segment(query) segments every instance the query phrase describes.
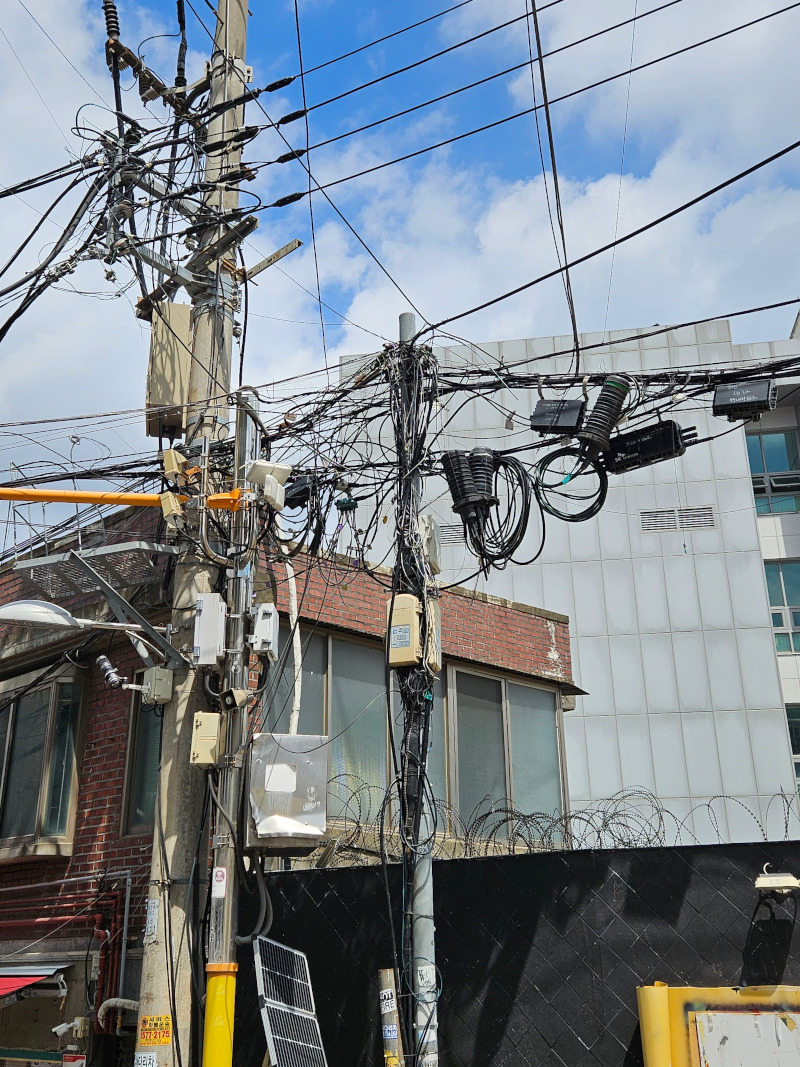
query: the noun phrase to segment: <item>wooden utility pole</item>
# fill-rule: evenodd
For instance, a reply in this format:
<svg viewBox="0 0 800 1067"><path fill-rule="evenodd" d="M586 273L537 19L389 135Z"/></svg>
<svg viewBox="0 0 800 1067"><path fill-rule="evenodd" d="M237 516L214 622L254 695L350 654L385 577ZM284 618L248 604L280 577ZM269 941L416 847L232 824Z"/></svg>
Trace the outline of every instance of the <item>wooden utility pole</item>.
<svg viewBox="0 0 800 1067"><path fill-rule="evenodd" d="M173 698L165 707L150 893L142 975L136 1063L146 1067L187 1067L198 1059L191 1032L192 1002L191 961L186 911L187 887L192 877L205 880L206 841L201 841L200 862L195 866L195 852L200 826L206 784L202 771L189 764L194 711L207 709L198 671L176 672ZM248 13L246 0L219 0L210 78L208 145L220 145L206 156L205 181L216 184L231 172L231 184L215 185L204 201L200 251L230 233L230 213L238 207L238 171L242 149L230 133L242 124L243 104L226 108L230 101L245 97L248 77L245 58ZM206 460L211 441L224 439L229 433L229 400L235 315L238 310L238 279L234 270L235 241L223 256L214 259L206 273L207 283L191 297L193 333L187 439L202 442ZM214 868L225 872L224 893L213 898L205 1012L204 1064L224 1067L231 1064L236 973L235 950L238 889L232 842L222 831L215 840ZM175 643L190 650L198 594L212 590L220 568L232 564L226 557L211 560L190 550L177 566L174 600ZM227 583L229 619L225 685L247 689L244 643L248 577L237 567ZM219 803L224 807L239 790L238 767L221 768ZM249 449L246 429L238 428L234 485L242 486L242 465ZM241 740L243 711L229 716L227 753L236 752ZM187 530L196 544L197 526ZM234 519L234 537L241 522Z"/></svg>

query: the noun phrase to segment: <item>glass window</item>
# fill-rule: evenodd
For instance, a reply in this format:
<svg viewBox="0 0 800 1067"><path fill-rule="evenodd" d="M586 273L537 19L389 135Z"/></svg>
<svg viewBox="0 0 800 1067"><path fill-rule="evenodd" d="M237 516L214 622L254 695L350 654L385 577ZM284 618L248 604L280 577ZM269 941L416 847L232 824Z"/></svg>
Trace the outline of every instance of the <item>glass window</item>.
<svg viewBox="0 0 800 1067"><path fill-rule="evenodd" d="M762 442L764 461L764 469L768 472L778 473L798 470L798 450L796 434L792 433L765 433L758 435Z"/></svg>
<svg viewBox="0 0 800 1067"><path fill-rule="evenodd" d="M35 835L46 743L51 692L51 687L24 695L16 702L8 767L4 791L2 817L0 821L0 837L9 838Z"/></svg>
<svg viewBox="0 0 800 1067"><path fill-rule="evenodd" d="M334 818L341 815L367 822L376 820L387 786L387 718L384 650L340 640L332 640L331 694L329 728L331 761L330 770L332 781L329 797L329 815ZM345 813L345 803L352 805Z"/></svg>
<svg viewBox="0 0 800 1067"><path fill-rule="evenodd" d="M21 838L34 839L41 835L64 838L68 833L71 804L77 779L76 754L80 717L81 685L74 681L56 681L39 689L4 698L7 704L0 713L0 838L13 840Z"/></svg>
<svg viewBox="0 0 800 1067"><path fill-rule="evenodd" d="M325 679L327 667L327 637L319 634L301 632L302 667L300 716L298 729L300 733L321 735L325 733ZM264 728L279 733L289 731L294 689L294 658L291 628L283 623L280 628L279 647L283 667L270 681L266 702L268 710Z"/></svg>
<svg viewBox="0 0 800 1067"><path fill-rule="evenodd" d="M776 650L780 653L800 652L800 562L794 561L777 563L765 563L765 569L771 612L771 619L775 637Z"/></svg>
<svg viewBox="0 0 800 1067"><path fill-rule="evenodd" d="M798 488L796 484L791 484L795 479L790 477L790 485L785 479L770 476L789 475L800 470L800 456L797 433L785 432L748 434L746 438L749 464L752 477L757 514L776 513L792 513L800 511L800 494L792 491Z"/></svg>
<svg viewBox="0 0 800 1067"><path fill-rule="evenodd" d="M155 803L159 768L162 716L157 713L157 705L143 704L137 694L135 701L131 726L132 734L129 768L129 777L127 807L124 829L125 833L139 833L149 831L154 825Z"/></svg>
<svg viewBox="0 0 800 1067"><path fill-rule="evenodd" d="M475 816L491 810L493 804L501 803L507 796L503 718L502 690L500 680L456 671L458 787L458 808L463 819L468 822Z"/></svg>
<svg viewBox="0 0 800 1067"><path fill-rule="evenodd" d="M80 707L80 686L74 682L56 686L56 700L50 770L42 831L49 836L64 836L67 831L72 782L76 771L75 760Z"/></svg>
<svg viewBox="0 0 800 1067"><path fill-rule="evenodd" d="M559 751L556 724L555 693L509 682L507 686L512 764L512 789L514 806L523 813L541 812L560 815L562 806Z"/></svg>

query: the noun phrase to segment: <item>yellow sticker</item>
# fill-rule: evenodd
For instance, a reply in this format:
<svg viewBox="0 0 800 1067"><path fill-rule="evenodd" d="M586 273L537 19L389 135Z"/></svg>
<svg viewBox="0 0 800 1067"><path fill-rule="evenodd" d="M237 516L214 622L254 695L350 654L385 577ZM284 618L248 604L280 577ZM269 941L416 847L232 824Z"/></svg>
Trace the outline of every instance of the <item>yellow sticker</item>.
<svg viewBox="0 0 800 1067"><path fill-rule="evenodd" d="M158 1046L171 1044L171 1014L162 1015L144 1016L140 1017L138 1042L140 1046Z"/></svg>

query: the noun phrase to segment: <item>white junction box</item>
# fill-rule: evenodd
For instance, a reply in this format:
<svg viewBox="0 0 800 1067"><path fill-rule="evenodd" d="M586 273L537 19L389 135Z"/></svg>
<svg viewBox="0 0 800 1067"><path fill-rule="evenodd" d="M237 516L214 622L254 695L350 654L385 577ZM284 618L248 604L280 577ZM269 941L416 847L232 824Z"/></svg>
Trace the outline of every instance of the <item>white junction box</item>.
<svg viewBox="0 0 800 1067"><path fill-rule="evenodd" d="M222 753L222 733L223 717L217 712L195 712L193 720L192 740L190 758L190 765L202 767L212 767L216 766Z"/></svg>
<svg viewBox="0 0 800 1067"><path fill-rule="evenodd" d="M224 598L218 593L204 593L197 596L193 646L193 664L198 665L216 665L225 655L226 605Z"/></svg>
<svg viewBox="0 0 800 1067"><path fill-rule="evenodd" d="M273 662L277 660L279 648L279 616L276 606L270 603L264 603L253 606L253 631L249 639L250 646L253 652L260 655L267 654L268 658Z"/></svg>
<svg viewBox="0 0 800 1067"><path fill-rule="evenodd" d="M419 515L418 520L419 531L423 546L423 550L428 561L433 574L438 575L441 570L441 535L439 525L434 516L424 513Z"/></svg>
<svg viewBox="0 0 800 1067"><path fill-rule="evenodd" d="M394 599L387 602L387 627L389 631L388 650L389 666L405 666L418 664L422 657L420 630L421 605L418 598L410 594L397 594Z"/></svg>
<svg viewBox="0 0 800 1067"><path fill-rule="evenodd" d="M249 789L250 805L245 846L249 850L275 855L300 856L308 854L320 845L326 829L326 804L328 784L328 737L319 735L264 733L254 734L249 765Z"/></svg>

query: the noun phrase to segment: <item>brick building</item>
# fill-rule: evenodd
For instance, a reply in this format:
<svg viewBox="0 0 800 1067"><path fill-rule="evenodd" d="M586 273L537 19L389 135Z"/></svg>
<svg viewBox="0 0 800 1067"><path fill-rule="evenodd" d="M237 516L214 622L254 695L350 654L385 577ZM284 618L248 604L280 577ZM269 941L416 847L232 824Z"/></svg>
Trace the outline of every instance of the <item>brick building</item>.
<svg viewBox="0 0 800 1067"><path fill-rule="evenodd" d="M136 1021L132 1014L108 1013L102 1035L94 1015L107 996L137 997L154 818L158 818L155 787L160 748L159 709L143 705L135 692L106 687L94 660L105 653L122 674L133 680L143 664L126 636L95 631L49 631L8 624L0 629L0 1067L35 1060L59 1062L68 1043L98 1054L97 1062L116 1063L119 1036ZM435 692L430 774L436 795L467 817L485 805L511 798L522 810L563 810L566 794L561 717L575 690L571 676L567 617L459 588L441 594L443 671ZM303 657L303 694L299 732L330 735L329 840L357 779L381 794L390 775L383 642L388 570L371 577L342 559L295 563ZM23 599L51 599L84 618L110 618L108 607L98 591L63 598L48 596L10 561L0 572L0 604ZM286 730L293 668L287 622L282 621L282 643L287 655L268 683L264 711L266 729ZM153 623L169 620L170 565L155 556L159 581L122 590ZM288 616L288 591L284 561L262 562L254 588L257 601L275 600L284 621ZM207 869L205 852L199 847L196 885L180 888L199 930ZM78 1018L87 1022L59 1037L52 1028Z"/></svg>

